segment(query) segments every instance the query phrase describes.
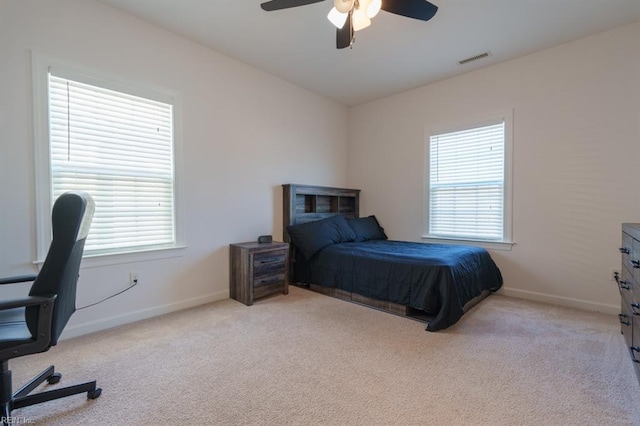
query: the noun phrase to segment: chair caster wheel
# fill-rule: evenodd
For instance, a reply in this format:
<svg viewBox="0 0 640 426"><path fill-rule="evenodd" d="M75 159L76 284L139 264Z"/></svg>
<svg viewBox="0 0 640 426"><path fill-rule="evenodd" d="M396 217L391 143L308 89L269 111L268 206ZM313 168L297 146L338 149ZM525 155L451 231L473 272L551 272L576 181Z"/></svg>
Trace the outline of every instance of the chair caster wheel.
<svg viewBox="0 0 640 426"><path fill-rule="evenodd" d="M89 391L87 393L87 398L92 400L96 399L101 395L102 389L100 388L96 388L95 390Z"/></svg>
<svg viewBox="0 0 640 426"><path fill-rule="evenodd" d="M54 384L58 383L61 379L62 375L59 373L54 373L54 374L50 376L47 380L48 383L50 384Z"/></svg>

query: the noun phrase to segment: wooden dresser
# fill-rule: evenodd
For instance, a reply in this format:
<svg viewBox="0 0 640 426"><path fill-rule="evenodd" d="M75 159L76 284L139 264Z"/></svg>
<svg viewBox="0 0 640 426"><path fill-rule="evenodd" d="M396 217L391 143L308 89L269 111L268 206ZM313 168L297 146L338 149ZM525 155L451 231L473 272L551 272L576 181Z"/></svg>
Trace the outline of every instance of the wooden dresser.
<svg viewBox="0 0 640 426"><path fill-rule="evenodd" d="M619 250L622 255L622 264L620 276L616 276L616 280L618 284L621 295L621 312L619 315L621 326L621 330L633 361L637 378L640 382L640 224L622 224L622 244Z"/></svg>
<svg viewBox="0 0 640 426"><path fill-rule="evenodd" d="M288 295L289 276L288 259L289 243L275 242L267 243L247 242L247 243L230 244L230 297L239 301L249 306L253 304L255 299L278 292Z"/></svg>

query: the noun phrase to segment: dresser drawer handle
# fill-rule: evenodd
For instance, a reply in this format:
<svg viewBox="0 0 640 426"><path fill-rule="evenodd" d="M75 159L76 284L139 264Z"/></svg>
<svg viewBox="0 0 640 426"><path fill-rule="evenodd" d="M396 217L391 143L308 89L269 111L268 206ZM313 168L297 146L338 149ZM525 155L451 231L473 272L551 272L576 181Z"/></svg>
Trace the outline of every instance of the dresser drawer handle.
<svg viewBox="0 0 640 426"><path fill-rule="evenodd" d="M633 315L639 316L640 314L640 312L636 310L640 310L640 304L638 303L633 303L629 306L631 306Z"/></svg>
<svg viewBox="0 0 640 426"><path fill-rule="evenodd" d="M630 322L625 319L629 317L627 316L629 315L623 314L622 313L618 315L621 324L629 326L630 324Z"/></svg>
<svg viewBox="0 0 640 426"><path fill-rule="evenodd" d="M621 289L630 290L630 286L629 282L628 282L624 280L620 280L618 283Z"/></svg>
<svg viewBox="0 0 640 426"><path fill-rule="evenodd" d="M631 351L632 361L636 363L640 363L640 360L636 359L634 351L635 352L640 352L640 347L636 346L637 347L630 347Z"/></svg>
<svg viewBox="0 0 640 426"><path fill-rule="evenodd" d="M261 259L260 264L268 264L280 262L282 261L282 259L276 258L274 259L266 260L262 260Z"/></svg>
<svg viewBox="0 0 640 426"><path fill-rule="evenodd" d="M629 249L625 247L621 247L620 249L619 247L619 251L624 254L629 254L630 252L630 250Z"/></svg>
<svg viewBox="0 0 640 426"><path fill-rule="evenodd" d="M637 269L640 268L640 260L631 260L630 262L632 266L632 267Z"/></svg>

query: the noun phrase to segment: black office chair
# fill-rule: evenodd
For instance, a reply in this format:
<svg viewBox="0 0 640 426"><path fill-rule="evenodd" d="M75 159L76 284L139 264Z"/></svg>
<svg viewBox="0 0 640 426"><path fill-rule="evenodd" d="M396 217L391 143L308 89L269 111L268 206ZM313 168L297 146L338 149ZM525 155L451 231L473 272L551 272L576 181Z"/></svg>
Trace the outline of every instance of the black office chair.
<svg viewBox="0 0 640 426"><path fill-rule="evenodd" d="M68 192L61 195L55 202L52 213L53 237L47 256L38 275L0 278L0 284L26 282L33 281L28 297L17 299L0 301L0 397L2 424L10 423L12 410L85 392L90 400L100 397L101 389L96 387L96 381L30 395L32 391L46 380L51 384L57 383L61 377L61 373L54 373L54 366L49 367L13 394L11 372L8 367L8 361L13 358L46 351L55 345L70 317L74 312L78 275L85 242L95 208L93 200L88 194L81 192Z"/></svg>

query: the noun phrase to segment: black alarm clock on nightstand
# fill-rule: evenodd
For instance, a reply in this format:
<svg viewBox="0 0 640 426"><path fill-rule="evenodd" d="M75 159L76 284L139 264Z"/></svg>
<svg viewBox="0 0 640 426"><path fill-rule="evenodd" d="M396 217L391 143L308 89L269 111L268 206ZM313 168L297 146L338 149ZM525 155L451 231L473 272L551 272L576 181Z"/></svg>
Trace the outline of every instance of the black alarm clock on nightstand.
<svg viewBox="0 0 640 426"><path fill-rule="evenodd" d="M272 236L270 235L263 235L258 237L258 243L271 243L272 241Z"/></svg>

